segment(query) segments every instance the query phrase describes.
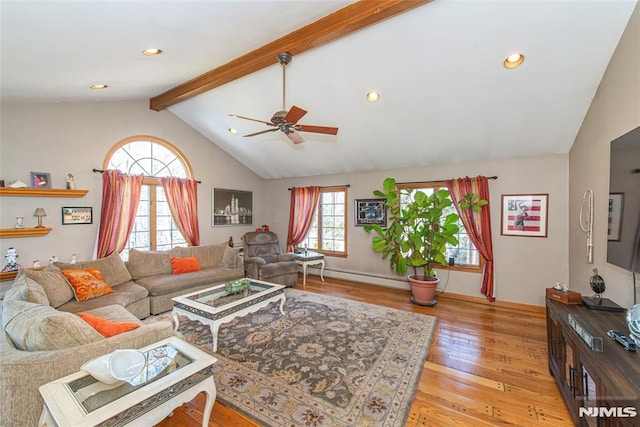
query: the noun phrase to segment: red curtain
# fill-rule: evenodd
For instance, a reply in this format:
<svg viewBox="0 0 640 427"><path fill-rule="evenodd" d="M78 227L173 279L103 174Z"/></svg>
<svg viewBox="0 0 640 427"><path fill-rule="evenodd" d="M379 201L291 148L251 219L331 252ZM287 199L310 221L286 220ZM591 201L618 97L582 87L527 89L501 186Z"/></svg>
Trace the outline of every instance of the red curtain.
<svg viewBox="0 0 640 427"><path fill-rule="evenodd" d="M103 174L102 205L97 248L96 255L98 259L123 250L133 227L140 198L143 176L132 176L124 174L116 170L105 170Z"/></svg>
<svg viewBox="0 0 640 427"><path fill-rule="evenodd" d="M472 193L489 202L489 198L488 178L479 176L475 178L464 177L447 181L447 185L451 194L451 198L455 206L463 224L471 240L485 261L482 280L481 292L486 296L489 301L495 301L494 286L494 265L490 222L490 205L488 204L482 207L479 213L474 212L470 209L461 210L459 204L463 199L464 195Z"/></svg>
<svg viewBox="0 0 640 427"><path fill-rule="evenodd" d="M314 213L320 197L320 186L309 187L291 188L290 216L288 229L287 244L293 247L303 241L309 230L312 224Z"/></svg>
<svg viewBox="0 0 640 427"><path fill-rule="evenodd" d="M171 213L178 228L187 242L192 246L198 246L200 243L197 203L197 181L189 179L184 179L173 177L164 177L160 178Z"/></svg>

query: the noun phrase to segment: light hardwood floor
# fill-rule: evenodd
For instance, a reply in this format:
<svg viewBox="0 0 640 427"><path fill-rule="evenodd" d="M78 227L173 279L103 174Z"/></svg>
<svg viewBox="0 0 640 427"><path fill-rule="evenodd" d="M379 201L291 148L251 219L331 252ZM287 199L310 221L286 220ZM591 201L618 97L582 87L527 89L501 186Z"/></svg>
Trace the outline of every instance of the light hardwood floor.
<svg viewBox="0 0 640 427"><path fill-rule="evenodd" d="M411 426L552 426L557 427L574 425L558 389L548 370L546 343L546 321L543 310L526 311L523 307L505 307L448 298L446 294L439 296L437 305L430 307L420 307L409 302L409 292L331 279L321 282L317 276L308 276L306 288L300 282L296 288L399 309L436 316L438 322L406 425ZM165 427L172 426L196 427L201 424L204 396L200 395L190 403L185 404L157 426ZM211 415L210 427L258 426L217 401Z"/></svg>

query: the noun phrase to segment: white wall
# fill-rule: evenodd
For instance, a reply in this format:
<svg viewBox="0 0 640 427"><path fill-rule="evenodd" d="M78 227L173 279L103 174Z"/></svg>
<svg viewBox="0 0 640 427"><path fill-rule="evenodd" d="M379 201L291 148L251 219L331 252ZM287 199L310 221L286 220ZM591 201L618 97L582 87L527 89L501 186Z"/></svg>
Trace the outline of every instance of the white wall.
<svg viewBox="0 0 640 427"><path fill-rule="evenodd" d="M409 288L405 279L395 274L389 267L388 260L384 260L371 249L371 237L360 227L355 227L353 211L354 199L373 198L373 190L381 188L384 178L390 176L401 182L440 180L457 177L484 175L489 176L497 175L499 179L489 181L493 244L496 272L497 299L507 301L538 305L544 305L545 288L552 286L555 281L568 282L568 240L567 223L568 159L566 155L552 155L543 157L514 159L468 164L442 165L426 168L418 168L290 179L274 180L266 182L264 187L265 195L271 202L266 215L274 219L268 224L286 241L290 196L289 187L313 185L327 186L349 184L348 195L348 258L330 257L326 259L327 268L325 275L405 289ZM500 236L501 194L528 194L533 193L549 193L548 238ZM480 273L452 272L447 282L448 271L441 271L440 276L447 285L446 290L455 293L482 297L480 290Z"/></svg>
<svg viewBox="0 0 640 427"><path fill-rule="evenodd" d="M36 207L43 207L48 214L42 223L54 229L44 237L0 239L0 252L4 254L8 246L15 246L20 256L18 262L25 267L30 267L36 258L45 263L53 255L67 261L74 252L80 260L90 258L95 244L101 208L101 175L92 172L92 168L102 169L105 157L111 147L119 141L133 135L152 135L167 140L180 149L190 161L196 179L203 182L199 185L198 199L201 239L202 244L226 241L232 235L237 242L246 231L252 231L255 226L211 227L211 188L215 187L254 191L254 223L265 223L263 180L168 111L156 112L149 110L147 101L131 102L81 103L17 105L2 105L0 141L0 179L4 179L6 184L15 179L30 183L30 171L51 173L53 188L65 188L65 178L68 173L74 173L77 188L88 189L88 194L82 198L0 198L0 228L14 227L16 216L23 216L27 227L36 226L36 219L32 216ZM93 206L94 225L61 225L61 210L63 206Z"/></svg>
<svg viewBox="0 0 640 427"><path fill-rule="evenodd" d="M589 287L589 278L593 275L592 268L597 267L606 284L606 291L604 296L624 307L629 307L634 302L633 281L631 273L606 262L608 207L610 142L640 125L640 8L637 4L634 12L607 69L569 155L570 175L569 193L570 197L569 221L570 243L570 286L586 295L594 294ZM583 192L587 189L592 189L594 193L594 263L588 265L585 254L585 233L581 231L578 221Z"/></svg>

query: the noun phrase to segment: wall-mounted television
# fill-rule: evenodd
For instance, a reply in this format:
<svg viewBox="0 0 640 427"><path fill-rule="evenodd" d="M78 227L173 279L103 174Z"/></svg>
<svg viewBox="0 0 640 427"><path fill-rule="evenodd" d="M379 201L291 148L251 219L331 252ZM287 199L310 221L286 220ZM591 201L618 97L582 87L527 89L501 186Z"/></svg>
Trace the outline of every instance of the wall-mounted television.
<svg viewBox="0 0 640 427"><path fill-rule="evenodd" d="M611 142L610 151L610 179L609 192L607 262L627 270L640 273L640 126Z"/></svg>

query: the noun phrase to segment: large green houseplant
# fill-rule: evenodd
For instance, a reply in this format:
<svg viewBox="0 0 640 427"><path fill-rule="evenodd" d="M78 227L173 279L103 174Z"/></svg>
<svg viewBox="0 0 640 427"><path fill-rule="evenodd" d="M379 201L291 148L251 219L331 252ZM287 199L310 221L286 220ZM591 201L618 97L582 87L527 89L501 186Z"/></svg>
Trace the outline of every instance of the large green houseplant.
<svg viewBox="0 0 640 427"><path fill-rule="evenodd" d="M374 196L385 198L388 211L388 223L386 228L376 224L366 226L365 231L369 233L374 232L372 243L373 250L382 254L383 259L389 258L391 268L399 274L406 274L409 267L413 268L413 274L408 276L412 292L412 301L422 305L431 305L436 303L434 297L436 288L439 282L434 270L436 264L447 266L446 255L447 245L457 245L458 222L460 216L447 210L452 205L449 190L441 189L428 195L421 191L398 189L394 178L386 178L383 183L383 190L374 190ZM462 209L471 208L478 212L487 202L474 195L466 195L460 205Z"/></svg>

